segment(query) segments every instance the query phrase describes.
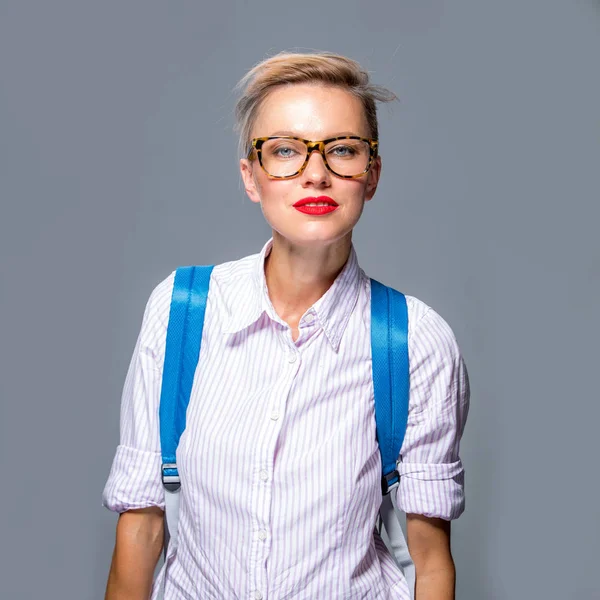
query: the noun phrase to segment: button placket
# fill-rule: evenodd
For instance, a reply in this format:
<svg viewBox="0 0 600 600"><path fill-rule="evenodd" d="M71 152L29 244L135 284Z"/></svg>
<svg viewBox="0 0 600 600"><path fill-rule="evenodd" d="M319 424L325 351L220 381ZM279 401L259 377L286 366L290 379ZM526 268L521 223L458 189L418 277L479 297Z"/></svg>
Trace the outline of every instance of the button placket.
<svg viewBox="0 0 600 600"><path fill-rule="evenodd" d="M267 414L269 418L263 422L264 428L260 445L256 457L255 485L253 489L254 502L253 535L252 549L250 554L248 579L250 595L260 593L262 598L267 586L267 574L263 567L270 550L269 536L270 526L269 517L272 497L273 465L276 443L280 433L286 402L300 367L302 356L298 349L292 344L286 343L283 348L283 367L280 377L266 398Z"/></svg>

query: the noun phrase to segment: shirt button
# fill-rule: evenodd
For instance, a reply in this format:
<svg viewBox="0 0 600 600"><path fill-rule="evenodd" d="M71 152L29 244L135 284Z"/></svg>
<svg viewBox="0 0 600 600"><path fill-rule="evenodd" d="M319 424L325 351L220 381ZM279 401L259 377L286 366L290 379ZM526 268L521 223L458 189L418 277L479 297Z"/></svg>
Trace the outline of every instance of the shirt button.
<svg viewBox="0 0 600 600"><path fill-rule="evenodd" d="M259 540L263 541L266 540L267 536L267 532L265 530L261 530L258 532L258 536Z"/></svg>
<svg viewBox="0 0 600 600"><path fill-rule="evenodd" d="M261 470L259 475L261 480L263 481L267 481L269 477L269 475L267 471L265 470Z"/></svg>
<svg viewBox="0 0 600 600"><path fill-rule="evenodd" d="M305 315L304 319L307 324L311 324L314 320L315 316L311 313L309 313Z"/></svg>
<svg viewBox="0 0 600 600"><path fill-rule="evenodd" d="M261 592L257 590L257 591L254 592L254 596L255 600L262 600L263 596Z"/></svg>
<svg viewBox="0 0 600 600"><path fill-rule="evenodd" d="M270 416L271 420L276 421L279 419L279 412L277 411L273 411Z"/></svg>
<svg viewBox="0 0 600 600"><path fill-rule="evenodd" d="M288 360L290 363L294 363L297 359L296 353L294 352L290 352L288 356Z"/></svg>

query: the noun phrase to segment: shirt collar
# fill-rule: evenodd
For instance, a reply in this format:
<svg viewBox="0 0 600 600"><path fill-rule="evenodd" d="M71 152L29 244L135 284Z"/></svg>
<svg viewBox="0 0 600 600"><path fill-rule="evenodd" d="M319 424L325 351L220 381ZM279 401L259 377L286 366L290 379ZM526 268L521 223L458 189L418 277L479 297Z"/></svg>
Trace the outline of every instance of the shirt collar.
<svg viewBox="0 0 600 600"><path fill-rule="evenodd" d="M358 263L356 252L352 244L348 259L333 283L323 296L309 310L315 314L317 322L321 325L332 348L337 352L344 332L357 301L362 281L365 276ZM255 323L265 312L273 320L284 323L274 309L269 297L264 270L265 259L271 251L273 240L271 237L266 243L259 254L255 256L255 263L248 273L247 288L248 292L242 300L235 297L229 320L225 322L222 331L229 334L236 333Z"/></svg>
<svg viewBox="0 0 600 600"><path fill-rule="evenodd" d="M235 288L239 289L242 285L245 294L237 294L231 298L229 314L229 318L224 320L222 330L223 334L232 334L237 333L248 327L257 321L267 309L267 305L265 301L265 295L270 305L264 274L264 262L272 247L272 238L266 242L259 254L252 257L254 262L249 270L243 274L244 281L238 281ZM263 285L265 289L262 291Z"/></svg>

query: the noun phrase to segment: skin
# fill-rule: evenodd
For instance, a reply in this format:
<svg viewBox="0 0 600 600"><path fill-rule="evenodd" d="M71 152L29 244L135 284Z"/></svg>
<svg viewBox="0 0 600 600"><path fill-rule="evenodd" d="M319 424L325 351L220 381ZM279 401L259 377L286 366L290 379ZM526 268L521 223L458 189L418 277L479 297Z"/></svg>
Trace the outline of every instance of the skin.
<svg viewBox="0 0 600 600"><path fill-rule="evenodd" d="M240 169L246 192L251 200L260 205L265 218L273 229L273 248L265 263L265 275L270 298L277 313L288 324L291 338L297 340L298 324L304 312L327 291L347 261L351 249L352 231L361 216L365 203L373 198L381 173L381 158L377 158L368 173L357 179L342 179L329 172L319 154L314 152L302 175L286 180L271 180L255 160L240 160ZM371 137L361 101L342 89L319 85L294 85L276 89L265 99L253 128L252 137L275 135L292 135L313 140L349 134ZM120 515L117 526L116 541L104 600L145 600L149 598L154 570L163 547L164 513L160 508L151 508L128 511ZM453 600L455 572L450 549L450 522L409 514L407 518L407 540L416 570L416 600ZM340 207L326 216L309 216L296 210L292 205L302 197L330 195Z"/></svg>
<svg viewBox="0 0 600 600"><path fill-rule="evenodd" d="M159 507L150 507L143 509L126 511L118 517L115 546L108 578L105 596L105 600L149 600L154 572L163 547L164 529L164 513Z"/></svg>

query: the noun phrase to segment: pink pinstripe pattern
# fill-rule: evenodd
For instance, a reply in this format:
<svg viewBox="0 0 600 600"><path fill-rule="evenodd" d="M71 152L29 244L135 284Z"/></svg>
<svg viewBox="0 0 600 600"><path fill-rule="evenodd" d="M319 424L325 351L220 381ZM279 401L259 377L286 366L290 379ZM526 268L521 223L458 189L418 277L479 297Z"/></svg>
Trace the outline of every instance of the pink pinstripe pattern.
<svg viewBox="0 0 600 600"><path fill-rule="evenodd" d="M176 455L182 482L178 548L158 577L166 577L166 600L218 599L281 600L328 599L376 599L409 600L406 582L374 528L380 503L381 460L376 442L370 348L370 281L358 264L355 250L331 288L301 318L299 339L294 343L287 325L276 314L269 299L264 277L263 262L272 245L270 239L260 253L214 267L201 349L184 432ZM451 328L433 309L414 297L408 296L411 388L409 423L401 455L398 502L404 511L455 520L464 510L463 468L459 456L459 443L468 411L469 387L465 366ZM123 390L120 441L103 495L103 505L116 512L153 505L165 508L160 473L160 445L157 416L173 273L156 286L149 299Z"/></svg>

